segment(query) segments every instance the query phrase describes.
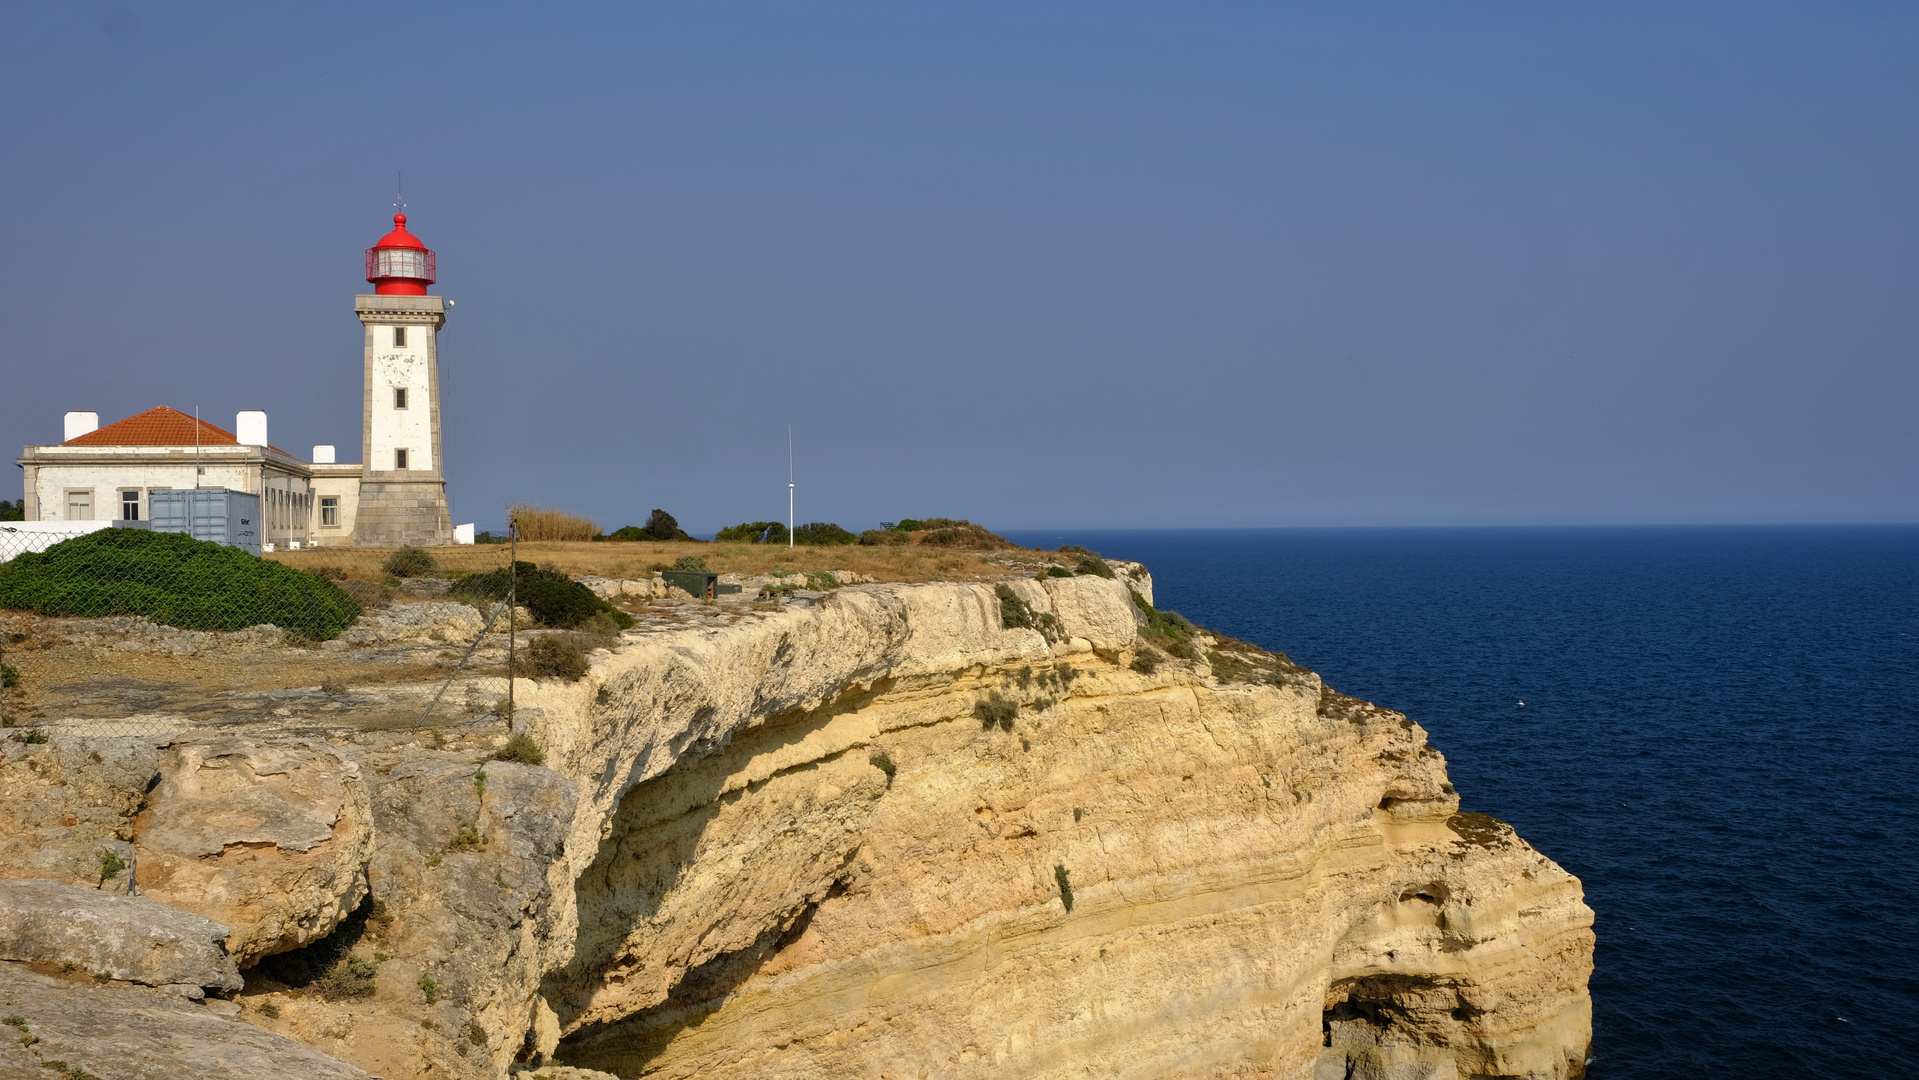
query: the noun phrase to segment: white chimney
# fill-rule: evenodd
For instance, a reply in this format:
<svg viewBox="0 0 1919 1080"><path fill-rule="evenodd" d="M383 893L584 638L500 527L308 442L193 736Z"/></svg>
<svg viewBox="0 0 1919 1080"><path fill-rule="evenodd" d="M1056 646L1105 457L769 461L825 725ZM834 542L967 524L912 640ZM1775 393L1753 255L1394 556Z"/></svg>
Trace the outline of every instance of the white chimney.
<svg viewBox="0 0 1919 1080"><path fill-rule="evenodd" d="M63 441L68 441L97 430L99 426L98 413L93 411L70 411L65 413Z"/></svg>
<svg viewBox="0 0 1919 1080"><path fill-rule="evenodd" d="M336 460L336 449L334 445L315 445L312 451L311 464L334 464Z"/></svg>
<svg viewBox="0 0 1919 1080"><path fill-rule="evenodd" d="M235 429L237 441L240 445L266 447L268 443L268 425L266 412L259 410L247 410L237 413Z"/></svg>

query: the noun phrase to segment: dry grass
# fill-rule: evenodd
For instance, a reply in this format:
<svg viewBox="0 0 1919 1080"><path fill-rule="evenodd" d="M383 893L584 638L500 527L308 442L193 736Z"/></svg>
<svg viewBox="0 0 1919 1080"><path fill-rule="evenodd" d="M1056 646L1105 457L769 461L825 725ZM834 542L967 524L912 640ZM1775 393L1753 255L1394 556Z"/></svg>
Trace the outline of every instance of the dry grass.
<svg viewBox="0 0 1919 1080"><path fill-rule="evenodd" d="M601 532L597 523L588 518L552 509L521 505L508 507L509 513L517 521L521 538L530 541L590 541Z"/></svg>
<svg viewBox="0 0 1919 1080"><path fill-rule="evenodd" d="M637 578L671 566L680 555L702 555L714 572L749 574L850 570L884 581L907 582L997 580L1013 574L1031 574L1024 564L1038 565L1046 557L1017 548L986 552L944 549L919 545L876 547L847 545L820 547L688 542L521 542L519 560L552 566L566 574ZM275 552L265 557L304 569L336 568L349 579L379 580L385 577L380 565L393 548L326 548L294 552ZM446 574L455 575L504 568L508 558L506 545L441 546L430 550Z"/></svg>

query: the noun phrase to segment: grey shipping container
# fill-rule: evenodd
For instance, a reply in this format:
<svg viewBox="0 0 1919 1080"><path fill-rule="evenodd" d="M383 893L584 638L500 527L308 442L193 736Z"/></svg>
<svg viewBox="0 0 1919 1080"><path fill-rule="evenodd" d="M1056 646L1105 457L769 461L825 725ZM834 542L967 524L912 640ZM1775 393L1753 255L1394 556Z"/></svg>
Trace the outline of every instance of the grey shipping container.
<svg viewBox="0 0 1919 1080"><path fill-rule="evenodd" d="M153 531L184 533L196 539L211 541L243 549L258 556L261 552L260 498L257 494L225 489L178 489L149 492L149 517Z"/></svg>

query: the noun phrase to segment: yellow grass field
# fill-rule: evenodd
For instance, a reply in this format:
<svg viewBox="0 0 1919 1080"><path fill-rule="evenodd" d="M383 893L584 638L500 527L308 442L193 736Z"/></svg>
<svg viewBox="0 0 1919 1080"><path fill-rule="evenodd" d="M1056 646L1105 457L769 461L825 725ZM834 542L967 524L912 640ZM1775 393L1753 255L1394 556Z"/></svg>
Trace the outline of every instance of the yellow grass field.
<svg viewBox="0 0 1919 1080"><path fill-rule="evenodd" d="M694 542L540 541L520 543L518 558L576 576L637 577L668 568L682 555L701 555L713 572L750 574L850 570L884 581L908 582L993 580L1031 571L1048 559L1041 553L1013 547L988 552L952 549L914 544L888 547L848 545L821 547ZM349 577L364 580L384 580L381 564L393 548L323 548L312 550L270 553L265 557L303 569L341 567ZM446 575L456 575L505 567L508 556L507 545L465 545L428 548Z"/></svg>

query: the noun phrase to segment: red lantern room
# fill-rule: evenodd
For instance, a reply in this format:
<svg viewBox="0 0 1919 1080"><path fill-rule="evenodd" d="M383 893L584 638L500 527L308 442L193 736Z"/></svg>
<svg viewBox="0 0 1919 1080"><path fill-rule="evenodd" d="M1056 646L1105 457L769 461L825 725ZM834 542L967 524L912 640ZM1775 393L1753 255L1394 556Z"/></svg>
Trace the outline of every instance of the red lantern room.
<svg viewBox="0 0 1919 1080"><path fill-rule="evenodd" d="M428 286L435 282L436 263L435 254L406 229L406 215L397 212L394 217L395 228L365 252L366 280L376 285L375 293L383 295L426 295Z"/></svg>

